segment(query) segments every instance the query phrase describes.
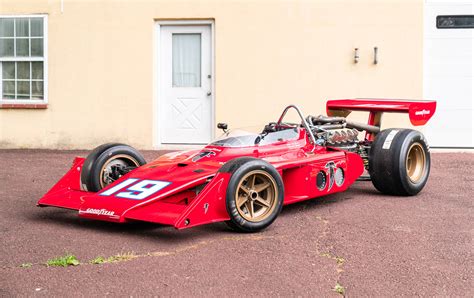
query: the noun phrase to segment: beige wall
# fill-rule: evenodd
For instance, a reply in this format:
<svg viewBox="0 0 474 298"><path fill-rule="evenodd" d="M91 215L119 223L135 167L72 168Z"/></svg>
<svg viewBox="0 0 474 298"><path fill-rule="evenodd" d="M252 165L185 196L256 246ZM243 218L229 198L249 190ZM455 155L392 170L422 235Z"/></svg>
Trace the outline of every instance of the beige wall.
<svg viewBox="0 0 474 298"><path fill-rule="evenodd" d="M139 148L152 148L155 131L153 115L154 57L154 24L156 19L187 19L210 18L215 19L215 78L216 122L226 121L233 127L263 123L276 119L285 105L292 103L300 105L307 114L324 113L325 99L359 97L422 98L422 76L423 0L267 1L252 0L224 1L78 1L64 0L64 12L59 0L0 0L0 14L47 13L49 18L49 105L47 110L0 110L0 147L67 148L90 148L107 141L119 141L129 143ZM404 126L409 124L406 116L389 115L385 119L387 125ZM372 65L373 46L379 47L379 65ZM360 63L353 64L353 50L360 47Z"/></svg>

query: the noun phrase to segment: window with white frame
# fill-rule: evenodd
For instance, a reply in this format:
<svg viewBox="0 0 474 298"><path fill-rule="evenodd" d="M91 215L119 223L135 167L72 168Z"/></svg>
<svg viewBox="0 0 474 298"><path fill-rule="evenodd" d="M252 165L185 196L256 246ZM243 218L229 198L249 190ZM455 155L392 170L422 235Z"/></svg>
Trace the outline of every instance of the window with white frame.
<svg viewBox="0 0 474 298"><path fill-rule="evenodd" d="M29 103L47 103L47 17L43 15L0 16L0 91L1 93L0 102Z"/></svg>

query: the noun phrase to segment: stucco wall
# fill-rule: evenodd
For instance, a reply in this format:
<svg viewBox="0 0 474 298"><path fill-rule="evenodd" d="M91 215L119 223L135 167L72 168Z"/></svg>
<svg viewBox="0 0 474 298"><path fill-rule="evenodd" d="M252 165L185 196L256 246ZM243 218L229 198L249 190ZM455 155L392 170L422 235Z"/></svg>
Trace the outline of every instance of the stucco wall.
<svg viewBox="0 0 474 298"><path fill-rule="evenodd" d="M107 141L119 141L129 143L139 148L152 148L156 125L153 118L154 54L154 24L156 19L195 19L202 18L215 20L215 78L216 122L227 122L233 127L264 123L276 118L286 104L293 103L300 105L307 114L324 113L325 99L363 97L408 98L422 98L422 86L423 0L269 1L78 1L64 0L62 14L60 1L0 0L0 14L47 13L49 17L49 107L45 110L12 110L0 109L0 147L61 148L90 148ZM386 115L385 126L408 126L407 116ZM379 65L372 64L374 46L379 47ZM353 64L353 50L357 46L360 50L360 63Z"/></svg>

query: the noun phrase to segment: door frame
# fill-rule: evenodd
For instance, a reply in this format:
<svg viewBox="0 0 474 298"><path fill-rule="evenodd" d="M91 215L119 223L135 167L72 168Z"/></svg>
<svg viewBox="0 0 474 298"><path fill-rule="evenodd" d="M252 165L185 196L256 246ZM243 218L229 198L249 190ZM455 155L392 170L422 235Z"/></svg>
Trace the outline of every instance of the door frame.
<svg viewBox="0 0 474 298"><path fill-rule="evenodd" d="M153 119L152 123L153 139L153 148L158 149L170 149L195 148L203 147L201 145L185 144L161 144L161 138L160 113L164 98L162 84L163 79L160 72L161 44L160 42L162 26L180 26L209 25L211 30L211 51L210 55L211 63L211 114L211 136L215 137L215 88L215 27L213 19L198 19L200 20L190 19L173 20L165 19L155 19L154 30L153 55Z"/></svg>
<svg viewBox="0 0 474 298"><path fill-rule="evenodd" d="M422 53L423 57L422 62L423 62L422 71L422 93L423 99L429 99L440 100L435 98L427 98L427 88L426 67L428 63L428 55L426 55L427 49L427 22L431 21L426 19L428 14L427 12L428 6L442 6L448 4L452 4L453 8L467 4L471 4L466 0L443 0L439 1L435 0L424 0L423 5L423 38ZM466 147L454 145L443 146L431 146L430 144L430 149L434 149L436 153L437 152L474 152L474 147ZM427 133L428 128L425 126L420 129L423 133ZM434 25L435 19L432 19L432 25ZM460 30L458 29L447 29L450 30ZM450 15L450 12L444 14Z"/></svg>

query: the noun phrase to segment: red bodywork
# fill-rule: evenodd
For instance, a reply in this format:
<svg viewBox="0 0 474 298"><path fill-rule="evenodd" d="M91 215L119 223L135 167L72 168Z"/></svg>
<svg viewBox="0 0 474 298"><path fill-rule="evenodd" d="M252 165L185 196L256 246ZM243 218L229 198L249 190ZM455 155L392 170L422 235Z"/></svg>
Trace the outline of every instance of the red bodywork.
<svg viewBox="0 0 474 298"><path fill-rule="evenodd" d="M248 156L262 159L273 165L281 175L284 185L284 205L289 204L346 190L364 171L363 161L358 154L313 144L304 127L298 127L298 137L269 144L244 147L224 147L209 145L200 150L185 151L166 154L153 161L134 170L97 193L82 191L80 184L80 174L85 159L78 157L74 160L72 167L59 182L38 201L38 206L51 206L79 210L79 217L116 222L124 222L132 220L146 221L173 226L180 229L208 223L230 220L226 208L226 192L231 173L219 171L224 163L237 157ZM334 100L327 103L328 114L333 115L338 111L347 112L351 110L367 110L373 113L388 111L409 113L413 123L419 123L429 120L418 118L415 109L425 110L430 109L432 116L435 107L428 102L417 102L416 109L414 103L405 101L343 100ZM169 183L154 194L142 199L131 199L120 197L112 189L127 180L131 181L156 180ZM344 182L338 187L335 182L330 188L327 182L325 189L317 189L316 175L322 170L328 174L330 170L327 166L331 162L344 170ZM214 152L194 161L193 157L202 152Z"/></svg>

